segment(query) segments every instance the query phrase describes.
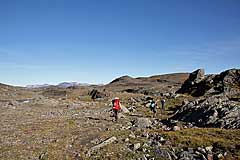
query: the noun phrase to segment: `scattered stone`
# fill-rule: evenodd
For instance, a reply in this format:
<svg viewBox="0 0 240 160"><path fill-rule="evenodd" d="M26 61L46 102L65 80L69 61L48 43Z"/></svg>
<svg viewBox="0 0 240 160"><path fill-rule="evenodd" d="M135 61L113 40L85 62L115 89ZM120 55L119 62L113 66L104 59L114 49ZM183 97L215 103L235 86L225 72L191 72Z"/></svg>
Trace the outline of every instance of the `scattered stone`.
<svg viewBox="0 0 240 160"><path fill-rule="evenodd" d="M194 149L192 148L188 148L188 152L192 154L193 152L194 154Z"/></svg>
<svg viewBox="0 0 240 160"><path fill-rule="evenodd" d="M125 142L129 142L130 141L128 137L127 139L126 137Z"/></svg>
<svg viewBox="0 0 240 160"><path fill-rule="evenodd" d="M48 152L46 152L42 153L39 157L39 160L48 160Z"/></svg>
<svg viewBox="0 0 240 160"><path fill-rule="evenodd" d="M97 145L93 147L89 149L91 150L89 150L87 155L90 156L91 156L91 154L92 152L97 150L101 148L114 142L118 139L117 138L113 136L113 137L110 138L106 140L98 145Z"/></svg>
<svg viewBox="0 0 240 160"><path fill-rule="evenodd" d="M201 153L197 151L195 152L196 154L199 158L199 159L203 160L207 160L207 159L204 154Z"/></svg>
<svg viewBox="0 0 240 160"><path fill-rule="evenodd" d="M141 144L140 143L136 143L135 145L134 143L133 149L134 151L138 150L141 146Z"/></svg>
<svg viewBox="0 0 240 160"><path fill-rule="evenodd" d="M149 144L147 143L145 143L144 142L143 147L147 147L145 148L149 147ZM151 145L151 142L150 143Z"/></svg>
<svg viewBox="0 0 240 160"><path fill-rule="evenodd" d="M208 153L212 153L213 146L209 146L205 147L205 149Z"/></svg>
<svg viewBox="0 0 240 160"><path fill-rule="evenodd" d="M178 158L174 152L175 151L169 151L170 156L171 154L172 159L177 160L175 159L179 159Z"/></svg>
<svg viewBox="0 0 240 160"><path fill-rule="evenodd" d="M138 101L132 97L131 96L128 100L129 102L136 103Z"/></svg>
<svg viewBox="0 0 240 160"><path fill-rule="evenodd" d="M224 152L224 156L227 156L227 152Z"/></svg>
<svg viewBox="0 0 240 160"><path fill-rule="evenodd" d="M160 137L159 141L161 142L165 142L166 140L162 137Z"/></svg>
<svg viewBox="0 0 240 160"><path fill-rule="evenodd" d="M75 153L74 160L83 160L83 159L79 153Z"/></svg>
<svg viewBox="0 0 240 160"><path fill-rule="evenodd" d="M205 154L206 154L206 150L204 148L198 147L197 149L200 153Z"/></svg>
<svg viewBox="0 0 240 160"><path fill-rule="evenodd" d="M173 129L173 131L180 131L182 129L178 126L174 126Z"/></svg>
<svg viewBox="0 0 240 160"><path fill-rule="evenodd" d="M99 139L97 138L90 141L92 144L98 144L99 143Z"/></svg>
<svg viewBox="0 0 240 160"><path fill-rule="evenodd" d="M142 150L144 153L148 151L146 150L148 149L144 148Z"/></svg>
<svg viewBox="0 0 240 160"><path fill-rule="evenodd" d="M208 154L207 156L207 160L213 160L213 155L212 154Z"/></svg>
<svg viewBox="0 0 240 160"><path fill-rule="evenodd" d="M178 154L178 159L181 160L193 160L193 154L190 153L186 151L184 151Z"/></svg>
<svg viewBox="0 0 240 160"><path fill-rule="evenodd" d="M172 160L171 156L169 152L171 152L167 149L162 148L158 148L155 152L156 158L161 159Z"/></svg>
<svg viewBox="0 0 240 160"><path fill-rule="evenodd" d="M141 128L150 128L152 125L151 121L147 118L137 118L136 120L135 118L134 124L136 127Z"/></svg>
<svg viewBox="0 0 240 160"><path fill-rule="evenodd" d="M224 158L223 154L221 153L217 155L218 159L220 159Z"/></svg>
<svg viewBox="0 0 240 160"><path fill-rule="evenodd" d="M148 154L145 155L146 158L150 158L152 156Z"/></svg>
<svg viewBox="0 0 240 160"><path fill-rule="evenodd" d="M131 133L129 136L129 138L135 139L137 137L133 134L135 133Z"/></svg>
<svg viewBox="0 0 240 160"><path fill-rule="evenodd" d="M118 113L118 118L126 118L126 116L121 113Z"/></svg>
<svg viewBox="0 0 240 160"><path fill-rule="evenodd" d="M127 109L131 112L135 112L136 111L136 107L134 106L132 106Z"/></svg>
<svg viewBox="0 0 240 160"><path fill-rule="evenodd" d="M143 131L145 132L142 133L142 137L150 138L149 137L149 136L148 132Z"/></svg>
<svg viewBox="0 0 240 160"><path fill-rule="evenodd" d="M188 104L190 102L186 99L185 98L182 102L183 107L184 106Z"/></svg>

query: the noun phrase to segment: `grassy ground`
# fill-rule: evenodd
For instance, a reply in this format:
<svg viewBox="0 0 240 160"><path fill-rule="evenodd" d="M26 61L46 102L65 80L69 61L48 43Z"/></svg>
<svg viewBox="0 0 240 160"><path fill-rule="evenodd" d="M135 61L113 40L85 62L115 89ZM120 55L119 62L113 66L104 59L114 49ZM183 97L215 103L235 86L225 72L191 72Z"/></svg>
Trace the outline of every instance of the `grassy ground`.
<svg viewBox="0 0 240 160"><path fill-rule="evenodd" d="M238 130L228 130L224 129L208 128L198 128L196 129L187 129L179 131L175 131L165 132L160 131L160 133L166 136L173 144L173 146L178 147L190 147L194 148L201 147L213 146L216 152L218 149L221 153L223 152L227 152L228 154L228 159L236 159L234 158L240 159L240 131Z"/></svg>
<svg viewBox="0 0 240 160"><path fill-rule="evenodd" d="M13 160L26 159L38 160L41 155L46 159L57 160L61 159L65 160L80 159L133 159L142 157L142 153L138 151L132 152L130 144L140 143L142 145L149 140L141 136L142 131L132 131L138 138L134 139L128 138L131 130L120 130L121 126L125 126L130 121L132 117L127 115L125 119L121 119L119 123L112 122L112 118L108 112L103 111L108 108L107 104L110 102L111 98L101 101L92 101L87 94L87 90L80 91L76 90L72 92L67 92L67 96L60 100L57 95L54 100L44 99L47 102L41 103L28 103L17 106L10 106L4 107L0 106L0 122L1 126L0 131L0 159L9 159ZM240 159L239 154L240 134L239 130L224 130L207 128L209 129L189 129L173 132L169 132L150 129L149 132L157 132L169 139L174 147L194 147L214 145L218 150L226 150L229 154L229 159L236 155ZM190 99L192 97L183 96L176 99L167 99L166 104L166 112L161 114L159 108L156 119L162 119L170 117L176 107L180 105L185 98ZM86 154L90 148L113 136L117 137L117 141L99 150L90 157L87 157ZM143 95L139 94L119 93L116 94L110 93L111 97L115 96L119 96L125 106L128 107L130 97L136 98ZM141 116L150 118L154 115L148 108L139 104L136 113ZM127 137L130 142L124 142ZM66 104L71 104L68 108ZM96 143L91 142L96 140Z"/></svg>

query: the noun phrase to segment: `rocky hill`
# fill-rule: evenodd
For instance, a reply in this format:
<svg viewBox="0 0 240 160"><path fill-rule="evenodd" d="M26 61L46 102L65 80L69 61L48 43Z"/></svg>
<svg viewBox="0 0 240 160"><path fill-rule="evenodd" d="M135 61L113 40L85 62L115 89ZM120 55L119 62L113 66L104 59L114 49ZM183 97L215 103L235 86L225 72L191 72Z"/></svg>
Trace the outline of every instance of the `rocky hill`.
<svg viewBox="0 0 240 160"><path fill-rule="evenodd" d="M111 91L115 91L133 93L141 93L147 95L154 95L156 96L162 94L169 93L169 92L173 93L180 88L184 81L188 78L189 74L187 73L177 73L173 74L169 74L153 76L149 77L145 77L133 78L129 76L124 76L116 79L103 87Z"/></svg>
<svg viewBox="0 0 240 160"><path fill-rule="evenodd" d="M27 88L21 87L12 86L0 83L0 101L10 100L17 99L21 99L22 97L26 97L30 96L29 97L33 95L33 92L26 89Z"/></svg>
<svg viewBox="0 0 240 160"><path fill-rule="evenodd" d="M112 81L109 85L113 85L112 86L121 84L126 85L127 85L131 86L132 84L147 85L156 85L158 83L181 84L188 78L189 74L190 73L172 73L174 74L156 75L157 76L143 77L133 78L129 76L123 76Z"/></svg>

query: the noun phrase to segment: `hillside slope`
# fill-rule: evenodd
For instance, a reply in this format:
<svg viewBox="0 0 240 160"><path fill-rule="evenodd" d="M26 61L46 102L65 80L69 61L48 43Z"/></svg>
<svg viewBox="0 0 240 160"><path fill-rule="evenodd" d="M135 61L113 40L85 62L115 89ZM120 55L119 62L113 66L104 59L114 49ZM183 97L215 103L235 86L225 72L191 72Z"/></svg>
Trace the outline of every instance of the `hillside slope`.
<svg viewBox="0 0 240 160"><path fill-rule="evenodd" d="M181 87L185 80L189 77L189 73L175 73L171 74L159 75L148 77L141 77L135 78L128 76L124 76L116 79L111 82L103 87L109 90L114 91L124 92L125 91L131 93L142 93L148 95L159 95L162 93L166 93L170 92L173 93Z"/></svg>

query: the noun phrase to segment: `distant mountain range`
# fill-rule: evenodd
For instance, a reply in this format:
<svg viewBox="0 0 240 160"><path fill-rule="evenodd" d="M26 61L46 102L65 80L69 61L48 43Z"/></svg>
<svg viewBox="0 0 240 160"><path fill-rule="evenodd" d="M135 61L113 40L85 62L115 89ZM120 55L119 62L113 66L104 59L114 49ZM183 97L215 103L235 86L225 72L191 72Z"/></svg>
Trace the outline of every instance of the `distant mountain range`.
<svg viewBox="0 0 240 160"><path fill-rule="evenodd" d="M28 85L25 87L30 88L40 88L51 87L51 86L55 87L66 88L70 87L83 86L89 86L90 84L85 83L71 82L64 82L60 83L57 85L44 84Z"/></svg>
<svg viewBox="0 0 240 160"><path fill-rule="evenodd" d="M77 86L89 86L90 84L85 83L71 82L65 82L58 84L57 87L64 88L72 87Z"/></svg>
<svg viewBox="0 0 240 160"><path fill-rule="evenodd" d="M43 84L39 85L38 84L34 85L28 85L25 87L30 88L43 88L51 86L52 85L47 84Z"/></svg>

